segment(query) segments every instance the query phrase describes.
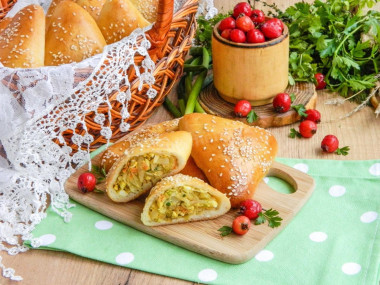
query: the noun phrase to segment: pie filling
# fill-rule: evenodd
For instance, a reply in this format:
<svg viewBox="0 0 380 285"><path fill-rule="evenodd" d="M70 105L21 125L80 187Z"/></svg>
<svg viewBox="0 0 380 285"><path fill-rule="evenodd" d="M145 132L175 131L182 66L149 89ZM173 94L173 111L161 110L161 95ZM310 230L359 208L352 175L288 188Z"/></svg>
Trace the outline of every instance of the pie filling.
<svg viewBox="0 0 380 285"><path fill-rule="evenodd" d="M151 187L165 175L174 169L177 161L175 156L153 153L148 153L143 155L132 157L126 164L120 172L112 188L121 196L126 196L131 193L135 193L146 187Z"/></svg>
<svg viewBox="0 0 380 285"><path fill-rule="evenodd" d="M151 218L153 222L170 221L179 218L189 219L192 216L200 214L206 210L214 209L218 207L217 199L204 190L187 186L178 186L167 190L156 199L150 207L149 212Z"/></svg>

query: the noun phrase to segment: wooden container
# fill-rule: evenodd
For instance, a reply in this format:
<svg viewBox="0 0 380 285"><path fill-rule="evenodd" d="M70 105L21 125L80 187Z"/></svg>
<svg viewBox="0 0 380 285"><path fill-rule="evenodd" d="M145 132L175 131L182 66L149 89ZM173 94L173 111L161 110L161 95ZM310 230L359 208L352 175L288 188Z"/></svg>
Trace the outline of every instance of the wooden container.
<svg viewBox="0 0 380 285"><path fill-rule="evenodd" d="M274 96L284 91L288 84L289 43L288 28L284 24L284 30L282 35L275 39L261 43L254 44L240 43L236 43L228 40L221 37L218 31L219 23L214 28L212 39L212 49L214 84L220 96L227 101L233 103L243 99L250 101L253 106L263 105L271 102Z"/></svg>

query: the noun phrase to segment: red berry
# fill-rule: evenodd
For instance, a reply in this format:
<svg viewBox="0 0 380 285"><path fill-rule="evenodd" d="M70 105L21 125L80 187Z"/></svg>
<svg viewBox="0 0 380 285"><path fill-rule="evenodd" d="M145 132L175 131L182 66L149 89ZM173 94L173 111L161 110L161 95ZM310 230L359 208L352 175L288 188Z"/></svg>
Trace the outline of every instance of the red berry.
<svg viewBox="0 0 380 285"><path fill-rule="evenodd" d="M304 120L306 121L301 122L299 126L299 131L302 136L302 137L306 138L310 138L311 137L315 134L317 130L317 126L315 122L308 120Z"/></svg>
<svg viewBox="0 0 380 285"><path fill-rule="evenodd" d="M231 29L226 29L222 31L221 36L226 39L229 40L230 36Z"/></svg>
<svg viewBox="0 0 380 285"><path fill-rule="evenodd" d="M249 17L251 16L252 10L251 6L246 2L241 2L237 4L236 4L233 11L233 17L236 18L241 14L244 14Z"/></svg>
<svg viewBox="0 0 380 285"><path fill-rule="evenodd" d="M260 43L265 42L265 38L263 34L260 30L256 29L252 29L247 32L247 42L250 43Z"/></svg>
<svg viewBox="0 0 380 285"><path fill-rule="evenodd" d="M84 173L79 176L77 184L79 191L80 189L83 193L92 192L95 188L96 184L96 180L95 176L91 173Z"/></svg>
<svg viewBox="0 0 380 285"><path fill-rule="evenodd" d="M236 27L244 32L248 32L250 30L254 28L254 25L250 17L243 15L241 16L239 16L236 20Z"/></svg>
<svg viewBox="0 0 380 285"><path fill-rule="evenodd" d="M240 205L240 209L239 213L249 218L250 219L256 219L261 211L262 211L262 207L260 203L256 201L251 199L247 199L247 200L241 202Z"/></svg>
<svg viewBox="0 0 380 285"><path fill-rule="evenodd" d="M270 19L262 24L261 29L261 30L266 38L271 39L277 38L277 37L281 36L283 30L277 21L272 21L275 19Z"/></svg>
<svg viewBox="0 0 380 285"><path fill-rule="evenodd" d="M244 43L246 41L246 37L244 32L242 30L238 29L232 29L230 33L230 40L237 43Z"/></svg>
<svg viewBox="0 0 380 285"><path fill-rule="evenodd" d="M235 218L232 224L232 228L235 233L239 235L243 235L247 233L251 225L250 219L248 217L244 216L239 216Z"/></svg>
<svg viewBox="0 0 380 285"><path fill-rule="evenodd" d="M321 147L324 152L326 152L330 153L334 152L338 149L339 145L339 142L336 136L332 135L326 135L322 141L321 143Z"/></svg>
<svg viewBox="0 0 380 285"><path fill-rule="evenodd" d="M251 16L251 20L256 24L263 23L265 20L265 14L260 10L256 9L252 11Z"/></svg>
<svg viewBox="0 0 380 285"><path fill-rule="evenodd" d="M308 115L307 116L302 118L302 120L310 120L316 123L320 123L320 121L321 115L319 111L315 109L309 109L304 112Z"/></svg>
<svg viewBox="0 0 380 285"><path fill-rule="evenodd" d="M317 83L316 84L316 88L317 90L324 89L326 87L325 76L321 73L317 73L313 76L315 77Z"/></svg>
<svg viewBox="0 0 380 285"><path fill-rule="evenodd" d="M273 18L269 20L276 24L280 26L282 30L284 29L284 25L282 21L280 19L276 18Z"/></svg>
<svg viewBox="0 0 380 285"><path fill-rule="evenodd" d="M289 94L287 93L278 93L273 100L273 106L275 111L279 113L283 113L288 111L290 109L291 103L291 98Z"/></svg>
<svg viewBox="0 0 380 285"><path fill-rule="evenodd" d="M236 116L241 117L246 117L251 110L252 108L250 102L246 100L241 100L237 102L234 108L234 112Z"/></svg>
<svg viewBox="0 0 380 285"><path fill-rule="evenodd" d="M219 26L219 30L222 31L226 30L227 29L234 29L236 27L236 23L234 19L232 17L228 17L224 19L220 22Z"/></svg>

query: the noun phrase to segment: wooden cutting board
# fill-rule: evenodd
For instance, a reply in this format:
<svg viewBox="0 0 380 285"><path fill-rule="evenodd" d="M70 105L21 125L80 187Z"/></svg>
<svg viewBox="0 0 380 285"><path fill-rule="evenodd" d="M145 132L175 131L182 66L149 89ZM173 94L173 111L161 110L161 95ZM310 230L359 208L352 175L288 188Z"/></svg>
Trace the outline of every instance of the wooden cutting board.
<svg viewBox="0 0 380 285"><path fill-rule="evenodd" d="M72 199L99 213L146 233L187 249L212 258L229 263L236 264L244 263L253 257L262 249L287 225L306 202L314 190L314 181L310 176L291 167L275 162L268 176L276 176L288 182L296 191L291 194L279 193L272 189L262 181L258 186L255 197L262 205L264 209L277 209L283 219L281 227L273 229L264 224L260 225L253 225L249 232L243 236L232 234L222 238L218 229L226 225L231 226L233 220L237 215L237 210L231 210L226 214L216 219L182 224L151 227L146 226L141 222L140 217L144 203L144 198L130 202L118 204L110 200L106 194L92 193L83 194L77 188L77 180L80 174L88 171L88 165L83 166L68 179L65 185L66 191ZM100 165L101 153L92 160L93 165ZM104 191L106 185L100 184L96 187Z"/></svg>
<svg viewBox="0 0 380 285"><path fill-rule="evenodd" d="M200 104L207 113L225 118L239 120L244 123L249 124L245 118L237 118L234 114L234 104L226 101L220 97L213 84L210 84L207 88L203 89L199 96L199 100ZM291 124L300 120L300 117L294 109L290 109L288 112L282 113L276 113L273 108L273 104L267 104L265 105L253 107L254 112L255 111L259 118L250 125L262 127L262 128L277 127ZM292 86L289 85L284 92L290 94L295 93L296 98L292 105L303 104L306 109L316 109L317 94L313 83L307 82L296 82L296 84Z"/></svg>

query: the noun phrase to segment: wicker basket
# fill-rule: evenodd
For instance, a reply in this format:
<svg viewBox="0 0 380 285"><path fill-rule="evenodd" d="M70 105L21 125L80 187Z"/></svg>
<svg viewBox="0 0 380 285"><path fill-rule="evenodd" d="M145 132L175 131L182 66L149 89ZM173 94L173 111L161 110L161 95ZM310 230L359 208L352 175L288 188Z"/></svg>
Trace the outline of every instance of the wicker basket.
<svg viewBox="0 0 380 285"><path fill-rule="evenodd" d="M129 133L144 123L152 114L155 109L163 103L165 97L170 91L183 72L184 59L191 45L196 29L196 23L195 16L198 6L198 0L189 0L173 15L174 0L160 0L158 8L158 13L157 20L154 24L151 30L147 31L146 35L152 44L149 53L152 59L155 63L155 69L153 73L156 82L151 86L157 91L157 95L153 100L148 98L146 94L147 86L143 86L142 90L138 91L139 81L133 69L128 70L128 81L130 82L131 100L128 104L128 109L130 116L126 121L130 126ZM122 106L116 99L118 92L114 92L109 98L112 107L111 111L112 117L111 127L112 133L111 142L116 141L127 133L120 131L119 126L122 120L120 112ZM94 139L90 146L91 151L96 149L107 142L107 139L100 135L101 126L94 121L95 113L93 112L86 115L86 125L87 129ZM17 0L0 0L0 19L4 17ZM88 77L92 70L88 69L75 70L75 81L81 81ZM79 147L72 143L71 138L74 132L66 131L63 135L67 144L75 150ZM100 106L97 112L103 114L108 120L109 106L105 104ZM83 127L79 126L75 131L78 135L84 133ZM141 56L136 56L134 61L138 64L145 58ZM119 91L123 92L128 88L122 85ZM11 82L8 82L9 86L17 86ZM88 149L86 144L82 149ZM16 80L12 77L11 81Z"/></svg>

